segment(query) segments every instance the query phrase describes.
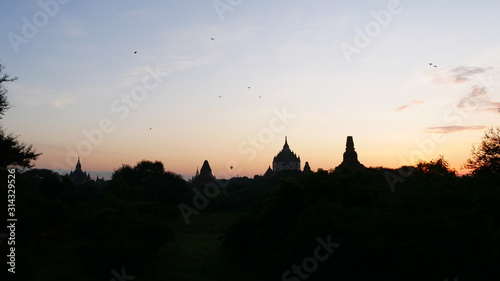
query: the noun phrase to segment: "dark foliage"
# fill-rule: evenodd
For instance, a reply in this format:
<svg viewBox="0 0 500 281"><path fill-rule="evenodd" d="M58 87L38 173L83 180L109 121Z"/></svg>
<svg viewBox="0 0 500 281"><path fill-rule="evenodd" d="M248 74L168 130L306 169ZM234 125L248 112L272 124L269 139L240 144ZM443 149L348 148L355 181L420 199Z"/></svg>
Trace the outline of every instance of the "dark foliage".
<svg viewBox="0 0 500 281"><path fill-rule="evenodd" d="M75 185L65 176L60 176L50 170L36 169L23 172L17 171L17 213L19 222L17 232L18 256L22 257L18 271L23 280L109 280L113 277L111 270L121 271L124 266L131 275L151 274L154 270L152 265L162 245L174 239L173 219L177 215L176 204L184 196L187 189L186 182L175 174L164 172L161 162L142 161L138 166L137 174L130 178L124 177L118 178L118 172L109 184L102 186L92 183L84 185ZM133 193L142 195L134 197ZM123 192L128 188L130 192Z"/></svg>
<svg viewBox="0 0 500 281"><path fill-rule="evenodd" d="M207 208L200 211L214 217L223 212L246 211L227 231L221 241L225 259L218 272L237 267L247 269L256 275L244 280L432 280L441 281L458 276L459 280L491 280L500 261L500 189L496 178L477 175L458 177L442 157L398 170L375 168L358 171L345 170L332 172L322 170L303 174L285 174L272 178L236 178L224 182L218 195L211 198ZM19 225L17 230L19 275L23 280L112 280L111 271L121 272L123 267L130 276L145 276L163 279L156 274L161 259L172 259L169 255L159 257L161 246L176 242L174 220L183 221L177 207L180 202L192 202L192 188L178 175L165 171L162 162L141 161L135 166L125 165L118 169L106 185L89 184L76 186L66 177L47 170L35 169L17 173L16 181ZM331 253L321 247L320 252L325 259L309 272L304 271L304 265L310 265L321 240L339 244ZM401 176L393 191L388 185L386 172ZM195 235L208 235L202 230ZM196 232L188 232L185 237L190 237ZM301 275L294 272L299 267ZM7 244L1 243L2 251Z"/></svg>
<svg viewBox="0 0 500 281"><path fill-rule="evenodd" d="M25 144L18 140L18 137L10 133L5 132L4 128L0 125L0 150L1 154L0 163L0 169L4 171L7 167L28 168L34 166L30 163L37 159L41 154L36 152L34 148L30 145ZM16 81L16 77L12 78L7 74L3 72L4 66L0 64L0 120L5 113L5 111L11 107L7 99L7 90L4 83Z"/></svg>
<svg viewBox="0 0 500 281"><path fill-rule="evenodd" d="M472 157L466 161L465 167L473 170L473 174L486 176L493 175L500 176L500 127L491 127L485 131L483 138L480 145L473 147L472 152Z"/></svg>
<svg viewBox="0 0 500 281"><path fill-rule="evenodd" d="M459 276L459 280L490 280L500 259L500 189L497 182L490 178L470 177L457 177L442 158L427 162L420 162L411 169L412 173L393 193L383 180L386 169L369 169L363 172L344 171L327 173L323 171L285 180L260 201L258 206L244 216L230 228L224 238L222 249L232 258L255 268L259 273L260 280L304 280L305 276L286 272L294 265L303 266L304 260L313 256L313 251L318 245L317 239L330 236L332 241L341 245L324 262L318 262L317 270L307 273L307 280L432 280L441 281Z"/></svg>

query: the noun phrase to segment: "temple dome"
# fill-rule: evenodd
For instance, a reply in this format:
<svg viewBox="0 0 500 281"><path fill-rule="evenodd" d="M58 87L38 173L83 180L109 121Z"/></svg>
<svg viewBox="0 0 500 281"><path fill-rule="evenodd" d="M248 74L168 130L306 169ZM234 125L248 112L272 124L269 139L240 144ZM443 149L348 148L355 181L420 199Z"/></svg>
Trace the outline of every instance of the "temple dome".
<svg viewBox="0 0 500 281"><path fill-rule="evenodd" d="M288 144L287 141L287 137L285 137L285 142L282 150L274 157L273 162L273 170L276 172L283 170L300 170L300 157L299 157L290 149Z"/></svg>

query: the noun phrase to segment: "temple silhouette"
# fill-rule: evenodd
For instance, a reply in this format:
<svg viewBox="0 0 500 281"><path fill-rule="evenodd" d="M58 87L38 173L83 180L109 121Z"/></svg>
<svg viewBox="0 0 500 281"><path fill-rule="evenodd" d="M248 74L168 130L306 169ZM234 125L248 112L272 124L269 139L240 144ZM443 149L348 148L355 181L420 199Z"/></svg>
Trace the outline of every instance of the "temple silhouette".
<svg viewBox="0 0 500 281"><path fill-rule="evenodd" d="M194 185L199 186L204 185L211 182L215 182L216 178L213 176L212 171L209 164L207 160L205 160L202 166L200 171L196 170L196 175L192 178L191 183Z"/></svg>
<svg viewBox="0 0 500 281"><path fill-rule="evenodd" d="M292 151L288 145L288 141L286 135L285 137L285 145L284 143L283 148L275 157L274 155L273 164L273 172L277 172L285 170L293 170L300 171L300 156L298 156Z"/></svg>
<svg viewBox="0 0 500 281"><path fill-rule="evenodd" d="M303 170L303 172L306 173L312 172L311 168L310 167L308 162L306 160Z"/></svg>
<svg viewBox="0 0 500 281"><path fill-rule="evenodd" d="M85 171L85 173L82 169L81 163L80 161L80 157L78 157L78 160L75 167L75 170L70 172L68 175L69 179L74 183L78 185L95 184L93 183L100 184L100 185L105 184L105 182L104 178L100 178L97 174L95 181L91 179L90 174Z"/></svg>
<svg viewBox="0 0 500 281"><path fill-rule="evenodd" d="M285 142L281 151L273 158L272 169L270 165L263 176L266 177L271 177L275 175L279 172L286 171L295 171L299 172L301 171L300 167L301 163L300 156L297 156L290 148L287 141L287 137L285 135ZM308 162L306 162L304 167L303 172L312 172Z"/></svg>
<svg viewBox="0 0 500 281"><path fill-rule="evenodd" d="M290 149L287 138L285 135L285 141L283 147L273 159L272 166L270 165L262 177L266 178L273 177L284 172L285 174L308 173L312 172L312 171L308 162L306 162L302 171L300 167L301 163L300 157ZM358 156L356 150L355 152L353 137L351 136L347 136L345 152L343 154L343 161L335 169L336 171L345 169L356 170L366 169L366 167L358 161ZM197 168L195 176L192 177L190 181L192 185L201 186L211 182L216 182L216 179L209 164L208 160L205 159L200 170ZM70 171L68 175L69 178L73 183L81 185L94 182L95 183L101 183L105 181L97 176L95 181L92 180L89 173L83 171L79 156L74 171Z"/></svg>
<svg viewBox="0 0 500 281"><path fill-rule="evenodd" d="M287 142L287 138L285 135L285 142L283 146L283 149L274 157L273 162L273 170L274 172L278 172L284 170L296 170L300 171L300 157L295 154L289 147L288 143Z"/></svg>
<svg viewBox="0 0 500 281"><path fill-rule="evenodd" d="M341 164L335 168L335 170L339 170L344 168L348 168L352 170L358 170L365 169L365 166L358 161L358 156L356 151L355 150L354 146L353 137L348 135L346 143L346 149L343 155L343 160Z"/></svg>
<svg viewBox="0 0 500 281"><path fill-rule="evenodd" d="M68 176L73 183L80 184L84 184L91 181L91 177L90 176L86 171L84 173L81 167L80 158L79 156L78 159L78 160L74 171L70 171L69 175Z"/></svg>

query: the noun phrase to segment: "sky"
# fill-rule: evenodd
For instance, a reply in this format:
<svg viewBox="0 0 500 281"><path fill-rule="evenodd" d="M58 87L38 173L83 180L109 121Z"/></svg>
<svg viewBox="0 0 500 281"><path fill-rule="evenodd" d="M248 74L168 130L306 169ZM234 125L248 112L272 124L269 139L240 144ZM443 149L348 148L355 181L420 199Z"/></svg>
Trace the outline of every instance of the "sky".
<svg viewBox="0 0 500 281"><path fill-rule="evenodd" d="M334 168L341 163L347 136L353 136L359 161L366 166L398 167L443 156L452 167L463 172L461 167L470 156L472 146L479 144L486 128L500 125L500 38L498 34L500 1L443 1L379 0L369 1L301 0L252 1L244 0L167 1L97 1L41 0L37 1L6 1L0 9L0 63L5 67L4 72L19 79L7 85L9 102L13 105L2 119L3 127L43 154L34 162L35 167L63 171L73 170L78 156L90 176L106 175L124 165L134 165L142 160L161 161L167 170L190 178L206 159L217 178L263 174L282 147L286 135L291 149L302 159L301 167L307 160L313 170Z"/></svg>

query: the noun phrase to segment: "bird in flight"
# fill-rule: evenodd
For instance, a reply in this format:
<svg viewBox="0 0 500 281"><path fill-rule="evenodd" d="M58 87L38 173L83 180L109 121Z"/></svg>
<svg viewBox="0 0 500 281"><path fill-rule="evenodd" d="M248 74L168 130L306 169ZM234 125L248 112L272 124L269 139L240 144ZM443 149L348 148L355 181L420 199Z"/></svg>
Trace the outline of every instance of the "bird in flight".
<svg viewBox="0 0 500 281"><path fill-rule="evenodd" d="M261 98L261 96L257 96L260 98Z"/></svg>
<svg viewBox="0 0 500 281"><path fill-rule="evenodd" d="M252 88L250 87L252 86L248 86L248 89Z"/></svg>
<svg viewBox="0 0 500 281"><path fill-rule="evenodd" d="M432 66L432 63L430 63L428 64Z"/></svg>
<svg viewBox="0 0 500 281"><path fill-rule="evenodd" d="M134 51L134 54L137 54L137 51Z"/></svg>
<svg viewBox="0 0 500 281"><path fill-rule="evenodd" d="M211 39L212 41L216 39L214 37L210 37L210 41Z"/></svg>
<svg viewBox="0 0 500 281"><path fill-rule="evenodd" d="M434 67L437 67L435 64Z"/></svg>
<svg viewBox="0 0 500 281"><path fill-rule="evenodd" d="M219 97L220 98L221 98L220 94Z"/></svg>

